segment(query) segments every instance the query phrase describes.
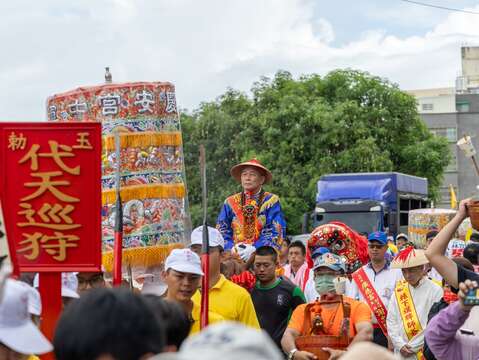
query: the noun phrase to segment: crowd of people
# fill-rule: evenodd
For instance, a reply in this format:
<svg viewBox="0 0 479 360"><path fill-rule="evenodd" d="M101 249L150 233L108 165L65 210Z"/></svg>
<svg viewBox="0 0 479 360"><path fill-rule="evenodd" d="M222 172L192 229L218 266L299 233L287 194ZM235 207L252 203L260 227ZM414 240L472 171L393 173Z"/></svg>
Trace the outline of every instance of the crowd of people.
<svg viewBox="0 0 479 360"><path fill-rule="evenodd" d="M361 359L479 359L479 307L467 303L466 296L478 286L479 237L473 233L462 254L447 254L447 248L461 223L468 217L467 200L461 202L454 218L442 230L432 229L427 233L424 250L409 242L406 233L391 239L386 232L377 231L348 245L348 249L360 248L364 254L339 254L332 241L340 235L335 229L328 240L319 246L317 239L291 242L285 235L285 223L278 197L263 190L263 184L273 179L270 171L255 159L233 167L231 173L242 185L243 191L226 199L220 213L217 228L201 226L193 230L185 248L172 250L165 260L159 286L151 288L144 283L142 291L111 287L103 272L62 274L62 290L63 310L51 342L39 330L42 317L42 300L38 292L38 280L26 273L19 279L3 279L5 275L0 269L0 359L36 359L37 355L53 351L57 360L232 359L266 360ZM201 278L208 275L209 283L208 327L201 329ZM207 274L200 257L205 229L209 239L209 266Z"/></svg>

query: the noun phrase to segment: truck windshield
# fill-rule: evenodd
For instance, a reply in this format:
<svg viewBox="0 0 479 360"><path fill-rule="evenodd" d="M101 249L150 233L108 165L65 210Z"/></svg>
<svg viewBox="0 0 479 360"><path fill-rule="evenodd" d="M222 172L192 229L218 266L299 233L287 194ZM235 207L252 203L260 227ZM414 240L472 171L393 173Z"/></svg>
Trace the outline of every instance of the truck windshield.
<svg viewBox="0 0 479 360"><path fill-rule="evenodd" d="M343 212L339 213L316 213L314 217L313 224L314 228L320 225L328 223L332 221L339 221L344 223L350 227L354 230L360 233L364 233L368 234L379 229L380 229L381 219L381 212L349 212L347 213Z"/></svg>

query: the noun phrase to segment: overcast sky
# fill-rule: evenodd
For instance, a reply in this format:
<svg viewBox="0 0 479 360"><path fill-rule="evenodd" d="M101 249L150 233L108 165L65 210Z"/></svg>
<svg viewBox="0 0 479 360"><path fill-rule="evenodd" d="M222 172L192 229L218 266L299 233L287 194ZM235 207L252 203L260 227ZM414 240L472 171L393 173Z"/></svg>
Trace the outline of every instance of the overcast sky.
<svg viewBox="0 0 479 360"><path fill-rule="evenodd" d="M404 89L452 86L460 70L460 45L479 45L479 16L422 7L397 0L104 0L79 1L48 0L16 1L0 1L0 120L45 120L45 99L50 95L82 86L103 83L104 66L111 66L114 82L139 81L172 81L176 86L178 105L193 111L200 102L214 99L229 87L247 91L260 76L272 76L279 69L290 70L295 76L310 73L324 74L333 69L346 67L368 71L397 83ZM420 0L429 3L479 12L479 0Z"/></svg>

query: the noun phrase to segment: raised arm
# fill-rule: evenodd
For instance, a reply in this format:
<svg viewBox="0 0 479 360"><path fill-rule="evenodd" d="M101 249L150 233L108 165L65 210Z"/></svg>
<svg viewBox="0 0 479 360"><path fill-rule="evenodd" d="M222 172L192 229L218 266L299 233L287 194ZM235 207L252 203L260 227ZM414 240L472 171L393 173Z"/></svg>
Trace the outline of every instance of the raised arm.
<svg viewBox="0 0 479 360"><path fill-rule="evenodd" d="M449 242L453 237L459 226L464 219L468 217L466 205L470 202L470 199L465 199L460 202L459 209L454 217L439 233L434 239L426 251L426 256L429 260L432 267L433 267L438 271L448 284L456 288L458 287L457 266L452 260L445 256L445 253Z"/></svg>

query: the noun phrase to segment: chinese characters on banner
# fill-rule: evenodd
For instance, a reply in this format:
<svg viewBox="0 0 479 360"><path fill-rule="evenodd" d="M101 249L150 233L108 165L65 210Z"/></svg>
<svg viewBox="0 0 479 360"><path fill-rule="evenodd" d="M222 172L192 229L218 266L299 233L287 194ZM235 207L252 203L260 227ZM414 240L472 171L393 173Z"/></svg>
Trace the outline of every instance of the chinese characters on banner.
<svg viewBox="0 0 479 360"><path fill-rule="evenodd" d="M48 99L47 114L49 121L111 121L115 119L169 119L163 125L161 130L172 130L178 123L177 105L174 85L168 82L154 83L137 82L118 85L105 85L93 87L84 87L62 94L56 95Z"/></svg>
<svg viewBox="0 0 479 360"><path fill-rule="evenodd" d="M99 271L101 263L101 125L96 123L0 123L1 162L2 166L2 186L0 192L5 213L5 220L12 257L16 255L20 271Z"/></svg>

